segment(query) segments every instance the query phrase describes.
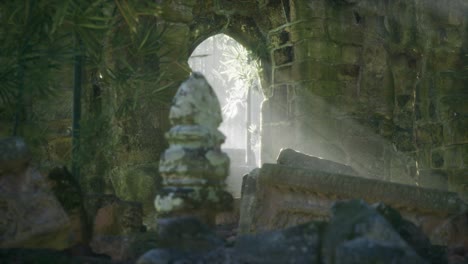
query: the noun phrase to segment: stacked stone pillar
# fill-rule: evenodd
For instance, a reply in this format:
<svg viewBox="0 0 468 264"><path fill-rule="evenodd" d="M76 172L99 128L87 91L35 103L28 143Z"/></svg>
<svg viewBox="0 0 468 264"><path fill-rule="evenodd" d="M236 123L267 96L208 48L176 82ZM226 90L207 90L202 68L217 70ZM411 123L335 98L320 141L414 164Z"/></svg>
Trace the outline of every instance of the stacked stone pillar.
<svg viewBox="0 0 468 264"><path fill-rule="evenodd" d="M168 218L188 216L194 216L206 224L214 225L216 212L224 208L229 208L232 197L222 189L229 170L229 157L221 151L220 145L224 142L225 136L217 129L222 121L220 104L213 90L201 73L193 73L180 87L173 100L169 116L172 127L166 136L170 146L161 157L159 170L163 178L163 189L155 198L155 207L160 218Z"/></svg>

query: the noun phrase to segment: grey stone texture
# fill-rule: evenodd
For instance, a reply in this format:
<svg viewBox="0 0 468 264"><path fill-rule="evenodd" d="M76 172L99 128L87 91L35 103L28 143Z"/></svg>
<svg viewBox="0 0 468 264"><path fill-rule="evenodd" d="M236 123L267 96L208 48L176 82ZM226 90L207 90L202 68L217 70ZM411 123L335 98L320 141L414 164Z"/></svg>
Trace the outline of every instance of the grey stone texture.
<svg viewBox="0 0 468 264"><path fill-rule="evenodd" d="M329 222L309 222L291 227L282 229L243 235L239 236L233 246L218 245L211 243L213 250L198 250L192 244L191 249L184 247L176 249L166 245L147 252L138 259L137 264L162 263L283 263L415 263L447 263L447 257L443 252L430 257L418 255L416 249L425 243L415 242L420 236L417 232L407 233L397 231L398 224L388 221L386 216L380 211L360 200L351 200L335 203L332 207L332 215ZM174 241L183 233L187 233L185 243L189 241L198 240L200 245L211 236L208 230L195 221L186 219L180 219L179 224L186 223L171 232L179 236L173 236ZM174 227L179 226L174 221ZM408 239L413 243L407 243Z"/></svg>
<svg viewBox="0 0 468 264"><path fill-rule="evenodd" d="M32 248L45 248L61 250L69 247L75 242L71 232L71 224L68 216L60 203L52 193L44 177L30 164L30 154L25 142L21 138L14 137L4 139L0 141L0 234L0 248L11 248L15 247Z"/></svg>
<svg viewBox="0 0 468 264"><path fill-rule="evenodd" d="M293 150L294 149L282 149L278 156L277 160L277 164L287 166L299 168L304 168L333 173L348 175L358 176L356 171L349 166L328 160L312 156L307 155Z"/></svg>
<svg viewBox="0 0 468 264"><path fill-rule="evenodd" d="M335 201L351 199L362 199L369 203L382 202L399 210L403 216L422 229L427 236L431 236L435 231L436 227L440 225L447 219L467 210L467 204L462 201L456 193L407 185L328 172L317 170L273 164L264 164L261 169L255 171L244 177L244 188L241 203L239 226L239 233L253 233L287 227L313 220L326 220L331 217L330 210Z"/></svg>
<svg viewBox="0 0 468 264"><path fill-rule="evenodd" d="M257 179L261 170L258 168L253 170L249 173L243 176L242 182L242 186L240 208L240 213L239 217L238 230L240 234L251 233L255 230L251 230L253 224L253 220L255 215L255 211L257 207Z"/></svg>
<svg viewBox="0 0 468 264"><path fill-rule="evenodd" d="M322 253L324 257L323 261L327 264L336 263L426 263L400 236L394 229L391 224L374 209L361 200L353 200L345 202L336 202L331 209L332 214L331 219L325 230L323 242Z"/></svg>
<svg viewBox="0 0 468 264"><path fill-rule="evenodd" d="M163 179L163 189L156 195L154 203L156 210L160 217L179 215L191 215L200 217L209 224L214 224L216 212L226 208L230 208L232 201L232 196L223 190L225 180L228 175L230 160L226 153L222 152L220 146L224 142L225 136L217 129L222 121L220 104L212 88L201 73L193 73L186 81L182 83L173 100L169 116L172 126L166 136L170 144L161 157L159 170Z"/></svg>

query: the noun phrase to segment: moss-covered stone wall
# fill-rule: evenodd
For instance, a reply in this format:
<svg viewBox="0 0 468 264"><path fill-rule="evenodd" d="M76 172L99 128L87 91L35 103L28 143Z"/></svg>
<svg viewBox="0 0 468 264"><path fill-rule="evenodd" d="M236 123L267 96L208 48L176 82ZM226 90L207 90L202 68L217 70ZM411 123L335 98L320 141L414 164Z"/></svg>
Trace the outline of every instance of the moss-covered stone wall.
<svg viewBox="0 0 468 264"><path fill-rule="evenodd" d="M468 174L466 161L468 88L467 59L468 41L467 28L468 9L466 1L328 1L320 0L302 1L290 1L291 21L271 30L269 35L272 66L272 96L265 102L263 110L263 161L272 161L281 147L289 146L307 153L350 164L365 175L391 181L400 182L467 193Z"/></svg>
<svg viewBox="0 0 468 264"><path fill-rule="evenodd" d="M466 157L467 142L466 107L468 103L467 86L467 21L468 7L465 1L405 1L297 0L233 1L219 0L215 1L164 1L169 23L175 29L172 43L177 43L181 49L173 60L184 66L188 55L201 41L217 33L228 34L259 55L263 64L263 86L266 99L262 109L262 162L274 162L281 148L288 147L314 155L351 165L364 176L397 182L466 193L468 177Z"/></svg>
<svg viewBox="0 0 468 264"><path fill-rule="evenodd" d="M134 63L158 74L164 72L159 83L137 91L103 87L89 82L92 72L84 74L89 86L84 90L83 111L84 157L82 175L85 187L89 192L114 193L123 199L142 201L146 212L152 211L152 201L159 182L157 173L160 153L168 146L163 134L169 129L168 112L170 100L159 102L146 95L165 85L169 86L168 94L174 94L179 84L190 75L188 59L191 53L203 40L220 33L227 34L258 55L262 63L262 85L266 99L262 106L262 163L275 161L280 149L288 147L313 155L349 164L364 176L398 182L455 191L467 197L468 171L468 3L463 0L400 0L396 1L376 0L258 0L242 1L220 0L158 0L162 12L154 22L162 32L160 57ZM71 86L64 91L48 118L45 154L50 164L69 164L71 144L70 136L71 110L63 110L61 106L71 106ZM0 120L0 132L5 134L10 120ZM123 116L121 111L123 105L133 105ZM71 69L64 77L71 79Z"/></svg>

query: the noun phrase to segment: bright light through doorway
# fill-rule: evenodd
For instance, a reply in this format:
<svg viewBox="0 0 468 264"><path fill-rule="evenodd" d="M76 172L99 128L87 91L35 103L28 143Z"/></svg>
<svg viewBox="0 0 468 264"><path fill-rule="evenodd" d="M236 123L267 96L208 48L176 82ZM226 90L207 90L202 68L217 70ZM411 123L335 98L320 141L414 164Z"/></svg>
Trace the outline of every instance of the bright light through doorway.
<svg viewBox="0 0 468 264"><path fill-rule="evenodd" d="M234 39L224 34L218 34L207 39L196 48L189 59L188 63L193 71L202 72L218 96L223 112L223 122L219 128L226 136L226 142L222 145L223 151L227 152L231 159L231 174L236 174L236 178L241 178L242 174L248 172L251 168L259 166L260 160L260 107L263 100L258 71L262 67L252 54Z"/></svg>

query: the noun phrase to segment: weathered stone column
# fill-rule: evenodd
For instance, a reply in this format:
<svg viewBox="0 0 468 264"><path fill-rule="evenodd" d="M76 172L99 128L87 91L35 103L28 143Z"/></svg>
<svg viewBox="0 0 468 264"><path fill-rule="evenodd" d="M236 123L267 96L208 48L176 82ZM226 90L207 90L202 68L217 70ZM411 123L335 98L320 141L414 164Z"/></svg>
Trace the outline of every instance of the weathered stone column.
<svg viewBox="0 0 468 264"><path fill-rule="evenodd" d="M159 170L163 178L163 190L155 197L155 205L159 218L190 216L196 217L203 222L209 225L214 225L216 212L231 205L232 198L224 189L224 182L229 172L229 157L221 151L220 146L226 138L218 129L222 119L220 104L212 88L201 73L193 73L187 81L183 82L173 100L169 116L172 127L166 135L170 145L161 157Z"/></svg>

